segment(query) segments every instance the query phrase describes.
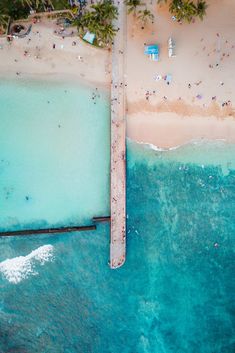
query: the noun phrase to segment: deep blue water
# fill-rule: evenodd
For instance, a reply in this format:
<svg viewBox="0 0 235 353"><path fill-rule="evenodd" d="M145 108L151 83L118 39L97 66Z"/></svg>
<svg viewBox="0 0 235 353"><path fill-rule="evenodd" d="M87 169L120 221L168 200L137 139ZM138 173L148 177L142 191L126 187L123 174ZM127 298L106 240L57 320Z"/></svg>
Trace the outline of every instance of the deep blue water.
<svg viewBox="0 0 235 353"><path fill-rule="evenodd" d="M17 283L12 283L0 274L0 352L39 353L169 353L231 353L235 351L235 342L233 337L234 317L234 282L235 187L234 146L221 145L185 147L172 152L154 152L144 147L128 144L127 196L128 229L127 246L127 261L120 270L111 271L108 266L109 246L109 225L101 225L97 231L77 234L0 240L0 261L22 255L27 255L40 246L47 244L53 245L53 260L40 265L35 261L34 275L30 274Z"/></svg>

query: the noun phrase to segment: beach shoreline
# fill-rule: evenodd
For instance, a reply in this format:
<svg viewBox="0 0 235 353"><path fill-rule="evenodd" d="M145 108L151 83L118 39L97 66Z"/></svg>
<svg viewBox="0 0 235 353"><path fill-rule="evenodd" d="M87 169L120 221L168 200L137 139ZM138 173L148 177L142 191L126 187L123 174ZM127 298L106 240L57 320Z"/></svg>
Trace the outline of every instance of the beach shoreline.
<svg viewBox="0 0 235 353"><path fill-rule="evenodd" d="M128 17L127 52L127 136L131 139L141 143L148 143L161 148L170 148L187 143L194 140L214 140L221 139L235 144L235 111L234 107L235 97L234 85L235 79L235 43L234 39L235 5L228 0L208 0L207 16L202 21L198 20L190 24L185 23L181 24L173 21L165 4L156 6L147 1L148 7L155 15L154 23L150 23L143 29L133 17ZM148 44L159 44L159 62L151 61L144 53L144 47ZM175 44L175 57L168 57L168 38L172 38ZM226 11L230 6L231 12Z"/></svg>
<svg viewBox="0 0 235 353"><path fill-rule="evenodd" d="M155 20L153 24L148 24L143 31L140 26L132 16L128 16L127 41L125 55L125 73L127 109L126 115L127 127L127 137L141 143L148 143L161 148L169 148L197 140L205 139L212 140L221 139L235 144L235 112L234 108L235 94L233 87L235 80L234 64L235 60L235 44L233 36L233 23L235 23L235 4L231 4L232 9L225 19L224 15L229 1L209 0L208 14L202 23L199 19L195 23L179 25L172 20L165 6L151 5L151 1L146 1L149 7L155 15ZM80 83L89 87L103 89L109 91L111 83L111 56L110 51L97 48L87 44L77 36L63 38L54 34L56 26L54 21L43 20L33 25L31 33L25 38L15 39L9 44L5 38L0 38L0 80L7 79L49 81ZM160 62L152 62L143 54L144 44L159 43L160 51ZM170 36L176 41L176 57L169 58L167 51L167 40ZM172 81L168 83L164 78L169 73ZM221 47L218 54L217 47L219 42ZM216 64L219 56L219 65ZM205 28L207 32L205 37Z"/></svg>
<svg viewBox="0 0 235 353"><path fill-rule="evenodd" d="M11 42L7 42L6 38L0 38L0 43L1 47L0 54L0 78L29 78L41 80L62 80L77 81L90 86L109 87L111 78L110 55L109 51L100 49L87 44L77 36L63 37L57 36L53 33L57 28L55 21L43 19L40 23L33 24L30 34L24 38L16 38Z"/></svg>
<svg viewBox="0 0 235 353"><path fill-rule="evenodd" d="M5 74L5 73L0 72L0 82L11 81L18 82L19 84L28 82L37 84L37 83L41 85L43 83L50 84L55 85L53 84L63 85L66 83L72 86L82 86L85 88L96 90L99 90L99 92L103 92L109 94L110 92L110 84L108 83L94 81L86 79L82 77L77 76L70 73L62 73L64 72L52 73L48 72L48 73L23 72L17 77L14 72L9 72Z"/></svg>
<svg viewBox="0 0 235 353"><path fill-rule="evenodd" d="M140 143L146 143L151 144L159 148L169 149L171 148L189 143L195 140L222 140L231 143L235 143L235 122L233 117L227 117L222 119L215 116L209 116L205 117L197 116L180 116L175 113L149 113L140 112L128 117L127 122L127 135L130 139Z"/></svg>

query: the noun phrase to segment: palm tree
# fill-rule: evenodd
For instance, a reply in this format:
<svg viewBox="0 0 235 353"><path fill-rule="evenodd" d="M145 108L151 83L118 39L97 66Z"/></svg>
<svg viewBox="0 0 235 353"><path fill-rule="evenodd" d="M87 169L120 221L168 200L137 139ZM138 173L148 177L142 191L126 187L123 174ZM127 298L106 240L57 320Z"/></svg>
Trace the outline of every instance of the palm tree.
<svg viewBox="0 0 235 353"><path fill-rule="evenodd" d="M32 0L20 0L23 7L27 6L31 8L32 8L32 2L33 4Z"/></svg>
<svg viewBox="0 0 235 353"><path fill-rule="evenodd" d="M111 21L117 18L118 12L117 8L109 1L105 2L103 2L91 5L91 9L93 9L96 14L97 20L103 21L106 20Z"/></svg>
<svg viewBox="0 0 235 353"><path fill-rule="evenodd" d="M116 6L114 6L112 2L107 2L105 6L106 6L106 13L108 13L108 18L110 21L114 21L112 20L117 19L118 15L118 10Z"/></svg>
<svg viewBox="0 0 235 353"><path fill-rule="evenodd" d="M104 0L96 4L91 5L89 10L86 10L82 16L75 21L78 27L79 32L81 35L87 30L88 30L96 35L96 39L98 43L102 43L102 45L111 43L117 31L113 26L112 21L117 18L118 12L117 8L113 5L112 1L108 0Z"/></svg>
<svg viewBox="0 0 235 353"><path fill-rule="evenodd" d="M206 14L206 10L208 6L205 0L197 0L197 5L191 0L170 0L169 5L169 10L171 14L175 16L178 21L185 20L189 22L190 23L195 16L198 16L202 21ZM158 4L163 2L167 3L168 0L157 0Z"/></svg>
<svg viewBox="0 0 235 353"><path fill-rule="evenodd" d="M0 0L0 12L1 14L10 16L13 20L14 19L24 18L28 16L30 7L31 0L10 0L12 1L6 0Z"/></svg>
<svg viewBox="0 0 235 353"><path fill-rule="evenodd" d="M184 2L183 11L182 10L183 14L183 19L184 19L190 23L195 15L197 14L196 6L195 5L192 1L189 0Z"/></svg>
<svg viewBox="0 0 235 353"><path fill-rule="evenodd" d="M154 16L151 11L150 11L147 9L143 10L140 10L139 9L137 18L143 23L143 27L142 28L146 25L149 20L153 22L154 18Z"/></svg>
<svg viewBox="0 0 235 353"><path fill-rule="evenodd" d="M186 20L190 23L195 15L197 15L197 9L195 5L192 1L188 0L173 0L170 4L169 9L171 13L175 16L178 21L185 20Z"/></svg>
<svg viewBox="0 0 235 353"><path fill-rule="evenodd" d="M99 39L106 44L111 44L115 36L117 31L112 24L106 24L101 30L99 34Z"/></svg>
<svg viewBox="0 0 235 353"><path fill-rule="evenodd" d="M128 8L128 14L133 13L135 16L136 14L138 6L139 7L144 5L145 4L140 1L142 0L125 0L125 3Z"/></svg>
<svg viewBox="0 0 235 353"><path fill-rule="evenodd" d="M54 7L52 1L53 0L20 0L21 3L24 8L26 6L32 9L33 8L37 9L41 7L42 7L46 8L44 7L51 6L53 9Z"/></svg>
<svg viewBox="0 0 235 353"><path fill-rule="evenodd" d="M2 14L0 14L0 34L4 34L6 31L8 24L9 20L9 16Z"/></svg>
<svg viewBox="0 0 235 353"><path fill-rule="evenodd" d="M44 8L44 9L49 6L53 9L54 8L53 4L51 0L34 0L36 10L37 9L40 7Z"/></svg>
<svg viewBox="0 0 235 353"><path fill-rule="evenodd" d="M86 28L90 28L92 26L97 23L96 18L94 12L88 11L86 11L81 17L75 20L76 23L80 31L85 31Z"/></svg>
<svg viewBox="0 0 235 353"><path fill-rule="evenodd" d="M197 15L202 21L203 19L206 14L206 10L208 6L206 2L202 0L198 0L197 7Z"/></svg>
<svg viewBox="0 0 235 353"><path fill-rule="evenodd" d="M170 3L169 8L169 10L171 14L175 15L177 17L178 12L180 9L182 5L182 0L174 0Z"/></svg>

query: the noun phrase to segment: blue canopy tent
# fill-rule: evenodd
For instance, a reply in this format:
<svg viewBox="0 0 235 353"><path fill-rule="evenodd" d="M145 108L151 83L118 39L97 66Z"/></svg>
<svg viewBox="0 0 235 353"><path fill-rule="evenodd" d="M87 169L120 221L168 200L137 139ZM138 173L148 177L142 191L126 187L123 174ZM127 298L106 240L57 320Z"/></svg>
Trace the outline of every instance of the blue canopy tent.
<svg viewBox="0 0 235 353"><path fill-rule="evenodd" d="M149 56L151 60L155 61L159 61L159 48L157 44L154 44L150 45L146 45L145 47L144 54Z"/></svg>

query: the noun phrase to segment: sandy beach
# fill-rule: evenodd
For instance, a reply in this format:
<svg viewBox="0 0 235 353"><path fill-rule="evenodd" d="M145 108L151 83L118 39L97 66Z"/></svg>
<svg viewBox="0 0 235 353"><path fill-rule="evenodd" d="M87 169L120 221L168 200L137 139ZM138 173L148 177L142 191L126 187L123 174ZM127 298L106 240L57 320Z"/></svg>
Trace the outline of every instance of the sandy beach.
<svg viewBox="0 0 235 353"><path fill-rule="evenodd" d="M7 42L5 38L0 38L0 44L2 48L0 51L0 76L5 77L17 77L22 78L30 76L35 76L38 78L49 78L50 76L54 79L58 79L66 77L72 80L78 80L98 85L107 86L110 82L110 53L106 50L102 50L85 43L75 34L73 37L61 37L53 32L59 29L59 26L56 26L55 21L49 21L43 18L39 23L33 24L30 34L24 38L15 38L11 43ZM72 30L76 31L76 27Z"/></svg>
<svg viewBox="0 0 235 353"><path fill-rule="evenodd" d="M228 0L208 0L209 7L204 21L197 20L190 24L181 24L172 20L166 5L156 5L155 1L147 0L148 7L155 15L155 20L142 29L140 24L132 15L128 16L125 56L125 74L127 101L127 137L140 142L150 143L160 147L168 148L194 140L201 139L221 139L231 142L235 142L235 112L234 108L235 96L234 84L235 80L235 43L234 34L235 12L235 4ZM111 59L109 51L96 48L85 43L76 36L63 38L54 33L57 28L54 21L43 20L33 25L31 33L23 39L15 39L9 44L5 38L0 38L0 77L16 77L20 78L34 75L38 78L61 78L65 76L73 80L81 80L88 83L110 87L111 79ZM160 62L154 62L144 55L144 44L158 44L160 49ZM175 42L175 57L168 58L168 40L170 36ZM164 79L167 74L170 78L170 82Z"/></svg>
<svg viewBox="0 0 235 353"><path fill-rule="evenodd" d="M141 142L147 142L163 148L171 147L199 139L223 139L235 143L235 112L233 107L235 100L234 84L235 80L235 42L234 38L235 4L228 0L214 0L208 2L209 6L204 21L197 20L190 24L180 24L172 20L166 6L152 5L153 1L148 1L149 7L156 16L153 24L149 24L145 29L141 29L141 25L129 15L128 22L127 53L127 65L126 70L128 87L127 88L128 117L127 122L127 133L129 138ZM154 62L144 55L144 44L158 44L160 49L160 62ZM175 57L168 58L168 46L167 42L169 37L172 37L175 43ZM171 82L167 83L163 78L166 74L171 76Z"/></svg>

